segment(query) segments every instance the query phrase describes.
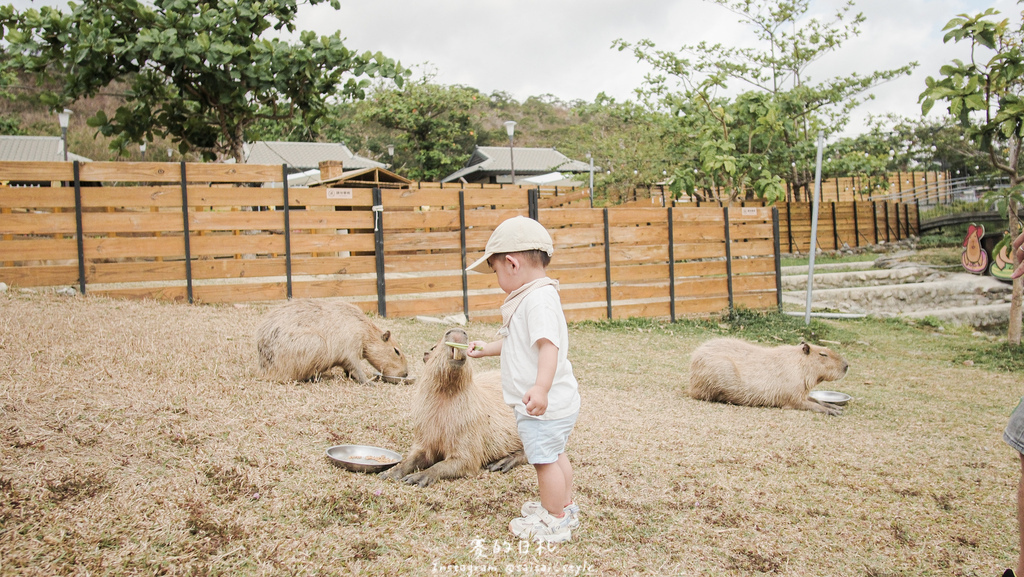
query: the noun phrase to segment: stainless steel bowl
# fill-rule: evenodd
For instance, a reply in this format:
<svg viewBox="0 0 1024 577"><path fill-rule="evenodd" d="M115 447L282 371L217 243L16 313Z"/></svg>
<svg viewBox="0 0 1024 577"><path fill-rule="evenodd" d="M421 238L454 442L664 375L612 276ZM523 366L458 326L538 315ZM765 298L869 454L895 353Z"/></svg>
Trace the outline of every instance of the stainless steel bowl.
<svg viewBox="0 0 1024 577"><path fill-rule="evenodd" d="M355 472L381 472L393 466L402 460L402 454L379 447L361 445L337 445L326 449L326 456L333 464Z"/></svg>
<svg viewBox="0 0 1024 577"><path fill-rule="evenodd" d="M852 396L845 393L821 390L810 391L809 396L815 400L841 406L852 400Z"/></svg>

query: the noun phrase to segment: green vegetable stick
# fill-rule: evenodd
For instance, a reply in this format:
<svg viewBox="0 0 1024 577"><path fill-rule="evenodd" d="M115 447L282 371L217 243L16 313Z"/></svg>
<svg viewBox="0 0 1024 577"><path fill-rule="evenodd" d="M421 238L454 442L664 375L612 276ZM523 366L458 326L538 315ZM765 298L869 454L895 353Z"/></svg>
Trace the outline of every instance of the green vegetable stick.
<svg viewBox="0 0 1024 577"><path fill-rule="evenodd" d="M464 349L468 349L469 345L468 344L464 344L452 342L445 342L445 344L451 347L455 348Z"/></svg>

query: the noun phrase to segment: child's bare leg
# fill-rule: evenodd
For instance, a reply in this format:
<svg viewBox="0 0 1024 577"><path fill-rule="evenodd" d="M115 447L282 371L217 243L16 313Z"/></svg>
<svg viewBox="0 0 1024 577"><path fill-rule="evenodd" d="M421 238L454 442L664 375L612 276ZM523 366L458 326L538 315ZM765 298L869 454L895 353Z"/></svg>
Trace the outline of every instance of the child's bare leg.
<svg viewBox="0 0 1024 577"><path fill-rule="evenodd" d="M565 483L565 501L562 506L567 506L573 502L573 470L570 462L567 457L566 453L560 453L556 462L562 472Z"/></svg>
<svg viewBox="0 0 1024 577"><path fill-rule="evenodd" d="M564 516L563 508L567 502L566 497L566 480L561 465L557 461L553 463L534 465L537 473L541 503L544 508L555 517L560 517Z"/></svg>

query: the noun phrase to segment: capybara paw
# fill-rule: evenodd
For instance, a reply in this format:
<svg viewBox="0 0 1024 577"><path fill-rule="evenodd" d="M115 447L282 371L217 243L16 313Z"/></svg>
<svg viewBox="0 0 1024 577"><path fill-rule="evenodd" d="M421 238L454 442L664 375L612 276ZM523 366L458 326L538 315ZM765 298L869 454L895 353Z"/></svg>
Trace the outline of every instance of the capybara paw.
<svg viewBox="0 0 1024 577"><path fill-rule="evenodd" d="M422 488L429 487L436 480L432 475L422 472L406 475L402 480L402 481L408 484L417 485Z"/></svg>
<svg viewBox="0 0 1024 577"><path fill-rule="evenodd" d="M399 481L401 478L401 471L400 467L396 466L378 474L378 478L387 479L395 481Z"/></svg>
<svg viewBox="0 0 1024 577"><path fill-rule="evenodd" d="M836 405L828 403L821 403L826 409L827 414L834 416L841 416L844 411L843 407Z"/></svg>
<svg viewBox="0 0 1024 577"><path fill-rule="evenodd" d="M510 471L514 468L525 462L525 456L521 451L513 454L486 465L487 470L493 472L499 472L506 473Z"/></svg>

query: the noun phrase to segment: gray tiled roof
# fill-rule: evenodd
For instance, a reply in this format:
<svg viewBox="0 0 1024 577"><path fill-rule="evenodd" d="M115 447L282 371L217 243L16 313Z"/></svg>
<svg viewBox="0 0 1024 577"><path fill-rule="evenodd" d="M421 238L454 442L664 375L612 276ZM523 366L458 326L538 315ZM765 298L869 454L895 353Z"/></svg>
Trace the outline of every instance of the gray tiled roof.
<svg viewBox="0 0 1024 577"><path fill-rule="evenodd" d="M56 162L64 160L61 136L27 136L1 135L0 140L0 161L39 161ZM68 152L68 161L88 162L90 159Z"/></svg>
<svg viewBox="0 0 1024 577"><path fill-rule="evenodd" d="M246 143L243 148L244 163L249 164L286 164L294 169L305 170L318 168L320 161L341 161L345 169L374 168L386 168L387 165L355 154L342 143L317 143L266 141L260 141L253 143Z"/></svg>
<svg viewBox="0 0 1024 577"><path fill-rule="evenodd" d="M571 159L553 148L528 148L514 147L512 156L508 147L477 147L472 158L468 164L477 164L472 161L480 154L486 158L479 163L485 164L488 171L510 171L513 160L517 172L542 174L552 172L584 172L589 171L589 164Z"/></svg>
<svg viewBox="0 0 1024 577"><path fill-rule="evenodd" d="M586 172L590 170L589 163L573 160L553 148L529 148L515 147L510 154L510 147L477 147L465 167L445 177L441 182L451 182L470 175L498 175L511 174L513 160L517 176L539 175L554 172Z"/></svg>

